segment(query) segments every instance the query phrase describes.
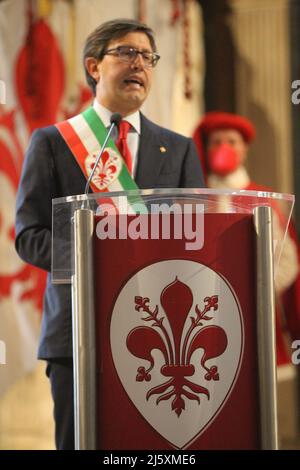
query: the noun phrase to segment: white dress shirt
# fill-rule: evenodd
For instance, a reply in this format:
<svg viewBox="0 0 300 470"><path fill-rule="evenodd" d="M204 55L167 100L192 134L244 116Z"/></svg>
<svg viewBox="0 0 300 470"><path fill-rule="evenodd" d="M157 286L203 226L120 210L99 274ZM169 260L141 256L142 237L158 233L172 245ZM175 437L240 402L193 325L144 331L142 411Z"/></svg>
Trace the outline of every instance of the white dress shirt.
<svg viewBox="0 0 300 470"><path fill-rule="evenodd" d="M132 176L134 177L136 173L138 155L138 151L141 128L140 115L139 110L132 114L125 117L124 120L132 124L127 137L127 143L131 153L132 159ZM93 103L93 107L107 129L110 127L110 118L113 113L98 102L96 98L95 98ZM118 138L118 131L115 127L111 135L112 139L116 142Z"/></svg>

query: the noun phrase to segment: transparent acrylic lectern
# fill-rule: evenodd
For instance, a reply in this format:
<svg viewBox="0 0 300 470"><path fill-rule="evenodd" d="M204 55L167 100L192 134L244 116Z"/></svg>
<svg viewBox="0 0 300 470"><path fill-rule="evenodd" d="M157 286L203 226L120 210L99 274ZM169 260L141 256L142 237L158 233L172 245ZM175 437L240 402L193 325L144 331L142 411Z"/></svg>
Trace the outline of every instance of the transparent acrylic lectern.
<svg viewBox="0 0 300 470"><path fill-rule="evenodd" d="M198 189L157 189L72 196L53 200L52 283L69 283L72 294L75 420L75 441L78 449L277 449L277 436L274 274L280 267L280 257L294 202L292 195L265 192Z"/></svg>

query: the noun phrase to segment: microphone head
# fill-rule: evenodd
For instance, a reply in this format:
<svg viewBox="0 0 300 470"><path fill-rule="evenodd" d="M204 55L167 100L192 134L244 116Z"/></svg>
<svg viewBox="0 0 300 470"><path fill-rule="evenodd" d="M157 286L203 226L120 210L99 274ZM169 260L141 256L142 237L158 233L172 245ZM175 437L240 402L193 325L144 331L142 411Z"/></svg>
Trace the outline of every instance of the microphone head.
<svg viewBox="0 0 300 470"><path fill-rule="evenodd" d="M110 122L111 124L115 124L117 127L122 119L122 117L120 113L114 113L111 115Z"/></svg>

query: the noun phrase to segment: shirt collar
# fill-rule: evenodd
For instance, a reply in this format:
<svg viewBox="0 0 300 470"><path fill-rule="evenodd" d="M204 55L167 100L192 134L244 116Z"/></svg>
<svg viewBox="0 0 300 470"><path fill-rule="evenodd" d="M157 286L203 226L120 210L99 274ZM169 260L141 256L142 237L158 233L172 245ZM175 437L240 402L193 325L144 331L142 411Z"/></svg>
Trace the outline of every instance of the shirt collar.
<svg viewBox="0 0 300 470"><path fill-rule="evenodd" d="M105 127L108 128L110 125L110 120L111 116L113 113L98 102L99 101L95 98L93 103L93 107L96 112L102 121ZM136 111L136 112L132 114L125 117L124 120L125 120L131 124L131 125L138 134L142 133L141 132L141 128L140 115L139 111Z"/></svg>

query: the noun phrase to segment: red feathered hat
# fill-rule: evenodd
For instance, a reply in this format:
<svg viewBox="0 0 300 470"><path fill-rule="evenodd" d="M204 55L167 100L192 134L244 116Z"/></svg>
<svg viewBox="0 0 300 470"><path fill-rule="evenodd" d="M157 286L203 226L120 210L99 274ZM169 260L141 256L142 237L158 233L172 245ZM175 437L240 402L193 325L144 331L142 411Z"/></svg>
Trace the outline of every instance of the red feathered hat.
<svg viewBox="0 0 300 470"><path fill-rule="evenodd" d="M254 139L256 131L253 125L249 120L242 116L230 113L216 111L212 111L205 114L198 124L193 134L193 138L197 147L204 172L207 173L207 165L204 152L204 144L211 132L220 129L234 129L240 132L246 142L249 143Z"/></svg>

